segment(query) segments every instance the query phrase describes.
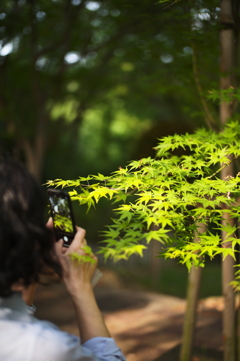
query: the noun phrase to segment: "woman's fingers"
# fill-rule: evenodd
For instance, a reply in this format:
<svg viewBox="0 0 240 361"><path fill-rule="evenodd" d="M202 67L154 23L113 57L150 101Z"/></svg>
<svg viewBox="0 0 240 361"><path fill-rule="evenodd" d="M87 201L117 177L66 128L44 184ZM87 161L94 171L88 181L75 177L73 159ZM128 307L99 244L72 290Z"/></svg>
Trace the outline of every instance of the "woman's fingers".
<svg viewBox="0 0 240 361"><path fill-rule="evenodd" d="M87 244L85 237L86 232L83 228L77 227L77 231L75 236L69 248L65 247L64 248L64 244L63 239L61 239L55 243L55 250L58 257L66 256L72 253L76 253L84 255L85 253L84 248ZM49 219L47 225L48 223L50 227L53 219ZM96 256L90 255L94 258Z"/></svg>
<svg viewBox="0 0 240 361"><path fill-rule="evenodd" d="M52 229L53 227L53 221L52 217L50 217L47 222L46 225L46 227Z"/></svg>
<svg viewBox="0 0 240 361"><path fill-rule="evenodd" d="M74 252L75 252L85 245L86 245L85 236L86 232L83 228L77 227L77 231L75 236L71 244L66 253L67 254Z"/></svg>
<svg viewBox="0 0 240 361"><path fill-rule="evenodd" d="M60 241L55 242L54 246L57 254L60 255L62 254L63 246L63 239L58 240Z"/></svg>
<svg viewBox="0 0 240 361"><path fill-rule="evenodd" d="M84 237L83 241L82 241L84 246L87 245L87 242L85 238ZM76 227L77 231L82 230L82 228L77 226ZM85 233L86 235L86 232L84 229Z"/></svg>

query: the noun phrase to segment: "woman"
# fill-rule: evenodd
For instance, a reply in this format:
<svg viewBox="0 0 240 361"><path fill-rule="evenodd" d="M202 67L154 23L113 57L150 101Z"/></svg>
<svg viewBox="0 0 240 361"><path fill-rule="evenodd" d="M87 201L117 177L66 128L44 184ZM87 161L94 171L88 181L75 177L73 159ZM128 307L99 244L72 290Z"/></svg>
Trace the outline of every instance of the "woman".
<svg viewBox="0 0 240 361"><path fill-rule="evenodd" d="M81 228L77 228L76 236L68 249L64 248L62 240L55 242L52 236L52 222L50 218L46 227L43 220L44 208L44 198L40 187L24 167L12 160L0 160L0 361L7 361L104 361L115 361L126 360L108 332L100 311L96 303L91 284L91 279L97 266L97 258L92 254L95 263L76 263L68 255L73 252L84 255L82 248L86 243L85 238L85 231ZM61 277L72 300L75 309L81 340L76 336L63 332L50 322L41 321L32 316L33 308L32 304L36 284L46 267L52 269Z"/></svg>

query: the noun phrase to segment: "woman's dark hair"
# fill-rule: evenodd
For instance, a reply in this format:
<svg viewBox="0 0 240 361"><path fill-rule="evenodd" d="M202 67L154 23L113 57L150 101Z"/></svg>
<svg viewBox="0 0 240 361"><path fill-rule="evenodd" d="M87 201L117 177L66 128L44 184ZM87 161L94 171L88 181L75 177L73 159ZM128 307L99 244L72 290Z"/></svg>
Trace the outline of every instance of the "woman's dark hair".
<svg viewBox="0 0 240 361"><path fill-rule="evenodd" d="M46 228L44 220L44 210L45 204L43 190L35 180L25 168L14 160L4 159L0 159L0 296L6 297L11 295L13 291L11 289L14 283L21 282L24 286L28 286L34 282L39 282L39 277L41 273L45 273L46 269L51 269L61 276L61 267L54 258L53 245L54 241L50 231Z"/></svg>

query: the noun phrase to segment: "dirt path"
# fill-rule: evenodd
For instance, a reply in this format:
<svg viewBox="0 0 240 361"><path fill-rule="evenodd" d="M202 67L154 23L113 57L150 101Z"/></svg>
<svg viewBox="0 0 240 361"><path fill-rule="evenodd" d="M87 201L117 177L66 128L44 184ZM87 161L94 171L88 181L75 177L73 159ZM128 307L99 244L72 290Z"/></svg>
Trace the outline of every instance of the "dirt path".
<svg viewBox="0 0 240 361"><path fill-rule="evenodd" d="M177 349L181 341L183 318L185 310L186 304L185 300L165 295L154 293L141 291L134 289L126 289L121 285L116 282L110 286L104 279L95 288L95 292L98 304L104 315L108 327L111 333L126 356L127 361L141 361L166 360L177 361L177 354L175 357L173 352L178 353ZM39 286L36 295L35 303L37 307L36 317L52 321L59 326L62 330L79 335L74 312L71 301L63 285L58 282L52 282L47 286ZM221 298L209 298L199 302L197 329L195 343L196 349L206 350L210 349L222 351L221 332L221 316L222 302ZM221 360L215 356L207 358L207 350L204 361ZM192 360L197 361L201 359L197 354Z"/></svg>

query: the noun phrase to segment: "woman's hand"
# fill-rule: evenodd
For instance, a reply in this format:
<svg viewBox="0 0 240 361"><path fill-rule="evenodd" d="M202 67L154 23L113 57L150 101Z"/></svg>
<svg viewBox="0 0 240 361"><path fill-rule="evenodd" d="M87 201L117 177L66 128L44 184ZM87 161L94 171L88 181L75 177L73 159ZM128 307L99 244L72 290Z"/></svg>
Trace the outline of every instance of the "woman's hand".
<svg viewBox="0 0 240 361"><path fill-rule="evenodd" d="M97 266L97 257L84 251L84 248L87 244L85 237L86 232L83 228L77 227L77 232L72 242L68 248L63 246L63 241L61 238L55 245L55 249L58 261L61 264L63 272L63 280L70 294L77 292L84 287L91 285L91 280L93 276L95 270ZM73 253L82 256L87 256L92 258L93 262L79 261L75 257L71 257ZM52 218L48 220L47 227L51 228L53 227Z"/></svg>

